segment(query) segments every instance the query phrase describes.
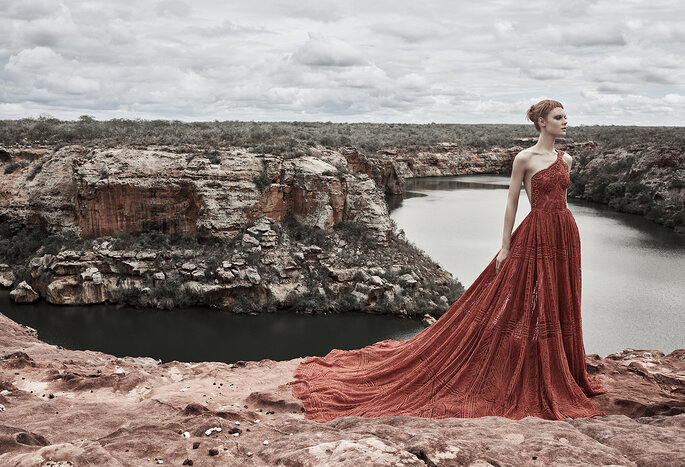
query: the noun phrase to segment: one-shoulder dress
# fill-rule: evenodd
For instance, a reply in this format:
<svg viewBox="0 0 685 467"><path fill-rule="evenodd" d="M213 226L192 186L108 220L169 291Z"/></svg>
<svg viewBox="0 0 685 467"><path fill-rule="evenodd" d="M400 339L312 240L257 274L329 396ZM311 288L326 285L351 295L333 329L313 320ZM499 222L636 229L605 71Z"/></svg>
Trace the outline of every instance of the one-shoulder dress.
<svg viewBox="0 0 685 467"><path fill-rule="evenodd" d="M333 349L325 356L306 357L294 371L293 380L280 386L291 386L293 395L302 400L306 418L322 423L343 416L379 417L384 416L414 416L432 418L498 416L515 419L531 416L554 420L607 415L593 404L590 397L606 392L599 377L588 375L582 334L581 311L581 252L579 232L574 218L566 203L569 175L562 151L557 150L557 161L533 175L531 181L531 211L511 234L510 252L497 272L495 266L498 252L469 288L431 325L408 340L383 340L360 349L348 350Z"/></svg>

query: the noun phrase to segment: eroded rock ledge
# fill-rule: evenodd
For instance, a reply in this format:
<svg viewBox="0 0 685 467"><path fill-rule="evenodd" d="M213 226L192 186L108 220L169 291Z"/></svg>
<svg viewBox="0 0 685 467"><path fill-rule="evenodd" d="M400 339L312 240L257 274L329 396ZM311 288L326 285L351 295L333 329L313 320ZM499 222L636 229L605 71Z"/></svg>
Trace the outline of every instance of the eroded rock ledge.
<svg viewBox="0 0 685 467"><path fill-rule="evenodd" d="M199 304L242 313L292 308L296 311L311 313L340 312L357 306L370 312L411 316L430 312L441 314L463 291L461 284L431 260L402 239L391 235L385 248L373 249L337 232L330 234L324 247L294 241L281 226L268 218L262 217L240 237L215 249L189 248L161 245L154 249L119 249L116 240L102 238L92 242L87 250L63 250L58 253L35 256L29 264L32 287L49 302L55 304L91 304L108 302L159 308L169 308ZM14 300L29 295L37 300L37 292L18 294L29 285L23 282L12 292Z"/></svg>
<svg viewBox="0 0 685 467"><path fill-rule="evenodd" d="M685 348L666 355L656 350L627 350L601 358L597 354L587 356L588 369L602 378L609 392L592 399L609 416L551 421L530 417L515 421L499 417L436 420L413 417L343 417L324 424L304 419L301 402L279 385L289 380L300 359L279 361L164 363L148 358L119 358L98 352L65 350L42 342L28 330L0 314L0 465L46 465L47 461L100 466L155 465L158 459L166 465L181 465L188 459L195 465L238 466L290 465L405 466L572 465L672 466L685 464L682 440L685 435Z"/></svg>
<svg viewBox="0 0 685 467"><path fill-rule="evenodd" d="M163 308L192 305L210 305L239 312L271 311L290 308L305 312L364 311L410 315L429 313L440 314L464 290L457 280L395 231L382 192L367 174L355 172L344 153L320 147L310 149L309 154L289 157L253 153L244 148L228 148L211 152L192 148L94 149L76 145L55 149L10 149L0 162L7 174L0 181L0 218L9 219L53 233L74 233L81 241L46 252L40 250L22 264L0 264L0 284L7 286L24 282L49 302L59 304L87 304L107 302ZM171 235L190 237L220 246L186 242L168 243ZM148 224L156 228L145 245L134 238L144 232ZM283 227L289 218L298 220L293 232ZM109 237L123 232L132 238Z"/></svg>

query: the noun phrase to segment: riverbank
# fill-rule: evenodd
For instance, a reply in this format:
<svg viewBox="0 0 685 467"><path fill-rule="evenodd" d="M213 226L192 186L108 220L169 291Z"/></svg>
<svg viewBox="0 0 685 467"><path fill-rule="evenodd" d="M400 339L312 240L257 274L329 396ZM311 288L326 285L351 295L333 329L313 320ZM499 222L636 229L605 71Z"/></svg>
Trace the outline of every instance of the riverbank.
<svg viewBox="0 0 685 467"><path fill-rule="evenodd" d="M617 211L641 215L678 233L685 234L685 150L682 145L666 141L657 145L643 142L627 144L622 147L609 148L594 141L574 141L566 138L556 141L556 147L569 153L573 158L567 197L599 202ZM414 153L398 148L380 150L375 156L366 158L359 155L353 158L355 169L372 177L380 188L391 195L404 193L405 180L417 177L438 177L470 174L493 174L510 175L513 158L519 151L536 143L536 138L519 138L510 146L477 150L454 144L442 144L430 149Z"/></svg>
<svg viewBox="0 0 685 467"><path fill-rule="evenodd" d="M213 362L163 364L147 357L119 358L98 352L65 350L42 342L31 331L0 315L0 406L0 464L38 465L47 461L108 466L153 464L182 465L274 465L280 463L296 465L352 465L385 466L400 462L404 465L512 465L582 463L586 465L678 465L685 462L685 454L679 447L685 432L685 348L667 355L655 350L625 350L602 359L595 355L586 356L589 371L600 376L609 392L593 398L593 402L609 416L550 422L530 416L518 421L497 417L434 420L411 417L343 417L322 425L304 418L301 402L279 385L288 381L301 358L283 361L239 361L229 364Z"/></svg>

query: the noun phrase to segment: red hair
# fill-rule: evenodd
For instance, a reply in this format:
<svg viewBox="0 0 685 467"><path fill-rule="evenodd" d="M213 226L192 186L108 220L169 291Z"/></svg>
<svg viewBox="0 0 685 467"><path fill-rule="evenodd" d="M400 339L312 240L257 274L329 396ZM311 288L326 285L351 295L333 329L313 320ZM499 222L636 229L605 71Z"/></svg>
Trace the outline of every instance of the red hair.
<svg viewBox="0 0 685 467"><path fill-rule="evenodd" d="M559 107L563 109L563 105L558 101L546 99L539 102L531 106L527 113L527 118L533 122L537 131L540 132L540 129L538 120L540 117L545 118L549 112L555 108Z"/></svg>

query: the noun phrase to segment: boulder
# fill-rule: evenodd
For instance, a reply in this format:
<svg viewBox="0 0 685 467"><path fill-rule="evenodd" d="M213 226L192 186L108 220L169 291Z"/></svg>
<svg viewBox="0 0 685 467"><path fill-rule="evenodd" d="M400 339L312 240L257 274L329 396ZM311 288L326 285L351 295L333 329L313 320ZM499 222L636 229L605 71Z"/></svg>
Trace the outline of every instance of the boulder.
<svg viewBox="0 0 685 467"><path fill-rule="evenodd" d="M14 302L19 303L31 303L39 299L39 294L25 281L21 281L15 289L10 292L10 297Z"/></svg>
<svg viewBox="0 0 685 467"><path fill-rule="evenodd" d="M48 284L46 292L46 299L49 303L64 305L78 305L102 303L107 299L105 286L101 281L98 285L93 281L87 281L81 282L77 276L65 276L57 279Z"/></svg>
<svg viewBox="0 0 685 467"><path fill-rule="evenodd" d="M5 287L11 287L15 281L15 276L9 265L5 264L0 264L0 286Z"/></svg>

